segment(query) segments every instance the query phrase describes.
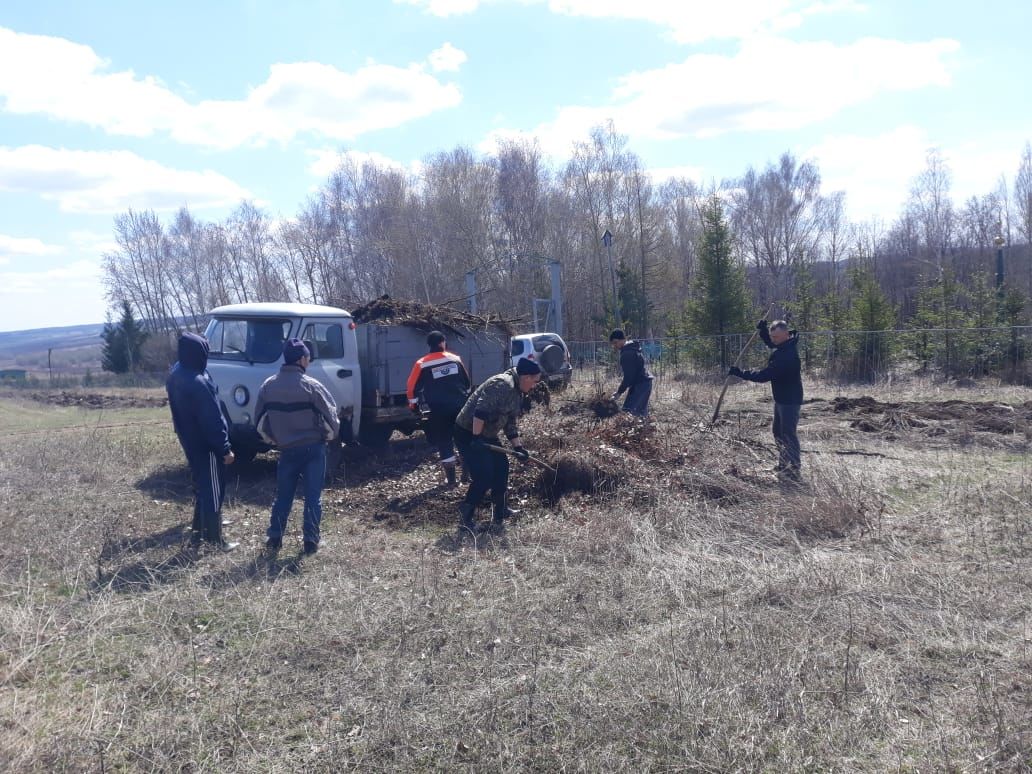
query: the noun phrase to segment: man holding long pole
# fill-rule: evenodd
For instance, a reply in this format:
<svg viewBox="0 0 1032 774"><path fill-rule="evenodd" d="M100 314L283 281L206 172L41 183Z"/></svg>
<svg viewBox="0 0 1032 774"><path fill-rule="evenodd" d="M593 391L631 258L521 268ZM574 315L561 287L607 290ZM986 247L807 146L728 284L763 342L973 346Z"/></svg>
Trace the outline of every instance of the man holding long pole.
<svg viewBox="0 0 1032 774"><path fill-rule="evenodd" d="M731 367L728 374L753 382L770 382L774 401L774 414L772 430L779 457L776 471L779 477L794 483L801 481L800 471L801 463L797 429L803 398L803 389L801 379L801 365L797 350L798 338L796 331L789 329L785 321L777 320L770 324L764 319L757 324L758 332L765 345L772 350L766 368L742 371L737 365Z"/></svg>

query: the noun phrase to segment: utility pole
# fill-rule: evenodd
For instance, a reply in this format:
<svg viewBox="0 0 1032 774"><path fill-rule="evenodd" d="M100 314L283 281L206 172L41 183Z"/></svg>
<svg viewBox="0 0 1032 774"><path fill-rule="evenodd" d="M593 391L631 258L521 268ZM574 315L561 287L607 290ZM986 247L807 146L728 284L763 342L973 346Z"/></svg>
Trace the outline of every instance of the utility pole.
<svg viewBox="0 0 1032 774"><path fill-rule="evenodd" d="M476 273L474 269L465 273L465 281L467 297L467 305L468 311L472 314L478 314Z"/></svg>
<svg viewBox="0 0 1032 774"><path fill-rule="evenodd" d="M614 315L617 327L623 329L623 324L620 309L616 277L611 248L613 240L613 235L607 228L602 237L602 241L607 250L609 267L613 293L613 307Z"/></svg>
<svg viewBox="0 0 1032 774"><path fill-rule="evenodd" d="M563 325L562 306L563 302L561 284L561 265L559 261L555 260L549 260L548 265L550 275L554 325L554 331L561 336L563 335Z"/></svg>

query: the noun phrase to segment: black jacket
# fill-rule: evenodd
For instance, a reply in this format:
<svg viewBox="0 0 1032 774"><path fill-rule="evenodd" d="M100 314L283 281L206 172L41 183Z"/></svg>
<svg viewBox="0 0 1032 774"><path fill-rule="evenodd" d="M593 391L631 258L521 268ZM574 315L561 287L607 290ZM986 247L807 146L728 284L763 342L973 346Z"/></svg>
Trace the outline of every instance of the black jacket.
<svg viewBox="0 0 1032 774"><path fill-rule="evenodd" d="M227 426L218 401L216 386L206 371L208 352L207 340L197 334L187 333L181 336L178 343L178 360L167 379L166 388L175 431L187 457L212 453L223 456L231 452Z"/></svg>
<svg viewBox="0 0 1032 774"><path fill-rule="evenodd" d="M766 328L760 328L760 335L766 345L773 350L769 357L767 367L760 369L741 371L741 378L754 382L771 382L773 398L776 403L788 405L801 405L803 401L803 390L801 378L801 365L797 350L798 338L796 331L791 331L789 339L780 345L774 345Z"/></svg>
<svg viewBox="0 0 1032 774"><path fill-rule="evenodd" d="M617 391L618 395L640 383L654 378L648 368L642 353L640 341L628 340L620 350L620 362L623 378Z"/></svg>

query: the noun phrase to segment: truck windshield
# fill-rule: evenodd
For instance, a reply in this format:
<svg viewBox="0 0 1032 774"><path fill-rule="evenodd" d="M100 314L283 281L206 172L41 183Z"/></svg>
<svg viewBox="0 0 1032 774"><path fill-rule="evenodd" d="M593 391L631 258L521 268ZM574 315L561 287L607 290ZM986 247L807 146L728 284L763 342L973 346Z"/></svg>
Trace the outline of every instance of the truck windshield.
<svg viewBox="0 0 1032 774"><path fill-rule="evenodd" d="M282 355L283 343L290 334L291 322L286 320L263 318L259 319L213 319L209 324L205 334L209 342L211 359L234 360L263 363L276 362Z"/></svg>

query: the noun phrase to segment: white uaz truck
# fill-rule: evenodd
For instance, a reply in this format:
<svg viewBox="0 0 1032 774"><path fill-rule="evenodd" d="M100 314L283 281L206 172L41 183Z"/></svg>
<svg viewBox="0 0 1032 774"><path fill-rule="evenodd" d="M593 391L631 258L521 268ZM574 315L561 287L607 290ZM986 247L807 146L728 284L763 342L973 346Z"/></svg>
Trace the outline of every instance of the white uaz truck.
<svg viewBox="0 0 1032 774"><path fill-rule="evenodd" d="M335 307L290 303L249 303L223 306L213 309L205 332L210 348L208 369L219 389L219 397L229 426L232 446L239 461L248 462L258 453L271 449L256 431L254 409L260 385L283 365L282 349L284 340L297 337L305 341L312 356L307 374L322 383L335 399L341 420L340 444L359 442L372 447L385 445L395 429L408 434L419 428L420 418L409 409L406 393L407 381L413 363L427 352L427 326L414 321L400 323L388 320L357 322L349 312ZM508 334L490 326L474 329L457 325L444 328L449 350L461 357L475 385L508 367ZM337 465L340 443L331 448L330 467Z"/></svg>

